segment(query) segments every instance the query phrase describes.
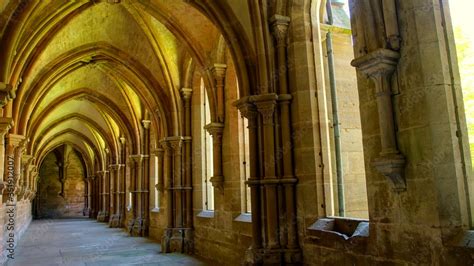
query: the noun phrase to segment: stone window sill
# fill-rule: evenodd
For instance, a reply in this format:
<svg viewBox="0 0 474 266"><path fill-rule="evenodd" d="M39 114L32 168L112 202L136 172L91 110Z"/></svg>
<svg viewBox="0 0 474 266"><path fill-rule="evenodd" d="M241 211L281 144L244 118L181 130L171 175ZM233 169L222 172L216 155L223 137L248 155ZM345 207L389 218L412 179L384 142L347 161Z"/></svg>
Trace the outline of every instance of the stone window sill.
<svg viewBox="0 0 474 266"><path fill-rule="evenodd" d="M470 249L474 249L474 230L467 230L465 231L464 231L455 237L450 241L449 242L450 246L458 247L463 248Z"/></svg>
<svg viewBox="0 0 474 266"><path fill-rule="evenodd" d="M239 222L247 223L251 223L252 222L251 217L252 219L251 213L242 213L234 219L234 221Z"/></svg>
<svg viewBox="0 0 474 266"><path fill-rule="evenodd" d="M214 218L214 211L206 210L205 210L201 211L201 212L197 214L197 217L204 218Z"/></svg>
<svg viewBox="0 0 474 266"><path fill-rule="evenodd" d="M160 212L160 208L158 207L151 209L151 212L154 213L159 213Z"/></svg>
<svg viewBox="0 0 474 266"><path fill-rule="evenodd" d="M338 243L343 245L346 249L353 249L357 247L362 247L366 245L369 234L369 222L368 220L340 217L328 217L319 219L307 229L308 235L308 241L317 243L332 247L340 246Z"/></svg>

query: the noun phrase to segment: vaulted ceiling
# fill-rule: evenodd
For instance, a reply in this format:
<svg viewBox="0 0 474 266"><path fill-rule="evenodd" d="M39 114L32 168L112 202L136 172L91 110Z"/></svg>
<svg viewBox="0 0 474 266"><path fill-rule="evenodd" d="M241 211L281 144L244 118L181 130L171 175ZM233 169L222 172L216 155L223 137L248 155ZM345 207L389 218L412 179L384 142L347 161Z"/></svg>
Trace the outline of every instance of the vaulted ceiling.
<svg viewBox="0 0 474 266"><path fill-rule="evenodd" d="M181 107L180 88L190 87L194 73L198 71L208 86L213 87L213 81L207 72L210 65L225 60L226 41L235 31L217 20L211 22L202 12L212 12L212 8L195 1L161 0L49 1L3 1L0 23L2 38L0 58L0 81L11 86L11 99L4 109L3 117L13 117L14 125L10 133L26 136L29 140L26 153L35 156L38 163L49 152L63 144L70 144L82 154L89 167L105 167L106 160L113 164L119 157L120 137L125 138L130 153L141 153L140 132L142 120L152 120L152 134L157 138L181 133ZM245 63L236 66L237 72L244 73ZM232 49L233 56L239 56L239 48Z"/></svg>

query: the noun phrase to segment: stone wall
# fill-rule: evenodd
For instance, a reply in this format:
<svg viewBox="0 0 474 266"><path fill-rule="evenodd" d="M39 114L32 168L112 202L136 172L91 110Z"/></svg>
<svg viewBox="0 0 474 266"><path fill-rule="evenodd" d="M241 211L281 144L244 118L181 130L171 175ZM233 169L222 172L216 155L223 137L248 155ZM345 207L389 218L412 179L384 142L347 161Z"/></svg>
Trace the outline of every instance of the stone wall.
<svg viewBox="0 0 474 266"><path fill-rule="evenodd" d="M60 196L61 190L61 183L59 179L59 170L54 153L47 155L40 168L39 193L36 200L38 200L37 207L37 214L38 218L52 218L75 217L83 216L85 183L84 182L84 172L79 158L75 152L69 152L65 161L66 166L64 172L65 179L64 182L64 196Z"/></svg>
<svg viewBox="0 0 474 266"><path fill-rule="evenodd" d="M238 264L242 259L242 255L251 244L251 222L237 219L241 214L241 175L240 158L239 127L237 122L240 117L237 109L231 104L238 99L238 91L234 67L229 59L227 63L226 78L226 105L225 124L222 153L225 183L224 181L224 191L214 188L214 212L203 212L202 199L203 195L202 182L203 175L202 152L202 134L206 133L201 127L201 111L202 105L201 98L200 77L195 78L193 90L192 107L193 141L192 145L193 153L193 191L195 234L195 253L203 257L210 258L219 262L228 264L234 262Z"/></svg>

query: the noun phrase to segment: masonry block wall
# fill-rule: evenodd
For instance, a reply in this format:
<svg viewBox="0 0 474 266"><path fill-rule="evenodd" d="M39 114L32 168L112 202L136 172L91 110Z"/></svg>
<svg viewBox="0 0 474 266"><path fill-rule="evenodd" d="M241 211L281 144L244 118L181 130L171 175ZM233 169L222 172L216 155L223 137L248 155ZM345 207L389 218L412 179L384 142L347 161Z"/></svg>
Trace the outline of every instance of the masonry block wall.
<svg viewBox="0 0 474 266"><path fill-rule="evenodd" d="M75 217L79 217L83 216L84 202L84 191L85 187L84 178L84 174L79 157L74 152L68 153L68 158L60 163L67 163L64 175L63 186L60 180L58 162L53 152L47 155L40 169L39 192L37 198L37 218L52 218ZM60 194L63 188L63 195Z"/></svg>

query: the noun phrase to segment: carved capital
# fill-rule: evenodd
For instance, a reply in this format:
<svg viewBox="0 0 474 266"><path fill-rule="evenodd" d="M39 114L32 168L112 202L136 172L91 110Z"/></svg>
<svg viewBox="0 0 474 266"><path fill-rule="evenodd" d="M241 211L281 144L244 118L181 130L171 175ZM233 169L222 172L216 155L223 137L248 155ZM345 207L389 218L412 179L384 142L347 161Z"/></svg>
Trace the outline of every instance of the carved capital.
<svg viewBox="0 0 474 266"><path fill-rule="evenodd" d="M5 84L7 83L0 82L0 108L3 108L8 102L10 100L15 98L15 95L12 86L9 84Z"/></svg>
<svg viewBox="0 0 474 266"><path fill-rule="evenodd" d="M173 150L175 155L181 155L181 153L183 142L183 138L179 136L175 137L170 137L166 139L170 142L169 143L170 146Z"/></svg>
<svg viewBox="0 0 474 266"><path fill-rule="evenodd" d="M163 158L164 153L164 149L162 148L157 148L153 151L154 155L155 155L159 158Z"/></svg>
<svg viewBox="0 0 474 266"><path fill-rule="evenodd" d="M13 121L12 118L2 117L0 117L0 137L2 137L3 138L8 131L13 125Z"/></svg>
<svg viewBox="0 0 474 266"><path fill-rule="evenodd" d="M222 123L217 123L213 122L205 126L204 129L206 129L213 138L217 138L222 137L224 130L224 124Z"/></svg>
<svg viewBox="0 0 474 266"><path fill-rule="evenodd" d="M141 154L136 154L138 155L130 155L129 157L132 161L136 163L141 164L143 160L146 156Z"/></svg>
<svg viewBox="0 0 474 266"><path fill-rule="evenodd" d="M392 154L387 154L375 159L372 164L377 171L391 180L394 185L394 191L399 192L406 191L406 183L404 175L404 171L406 160L403 155L397 153Z"/></svg>
<svg viewBox="0 0 474 266"><path fill-rule="evenodd" d="M211 72L216 80L217 81L218 81L225 78L225 76L227 65L225 64L215 64L210 68Z"/></svg>
<svg viewBox="0 0 474 266"><path fill-rule="evenodd" d="M21 135L11 134L9 134L7 140L8 138L8 145L12 146L12 147L16 148L22 145L22 143L25 139L25 137Z"/></svg>
<svg viewBox="0 0 474 266"><path fill-rule="evenodd" d="M182 96L185 101L189 101L191 98L193 91L193 89L191 88L181 88L180 91Z"/></svg>
<svg viewBox="0 0 474 266"><path fill-rule="evenodd" d="M390 77L396 69L400 55L399 53L388 49L379 49L368 54L358 58L352 60L351 65L355 67L362 73L373 80L379 79L383 77Z"/></svg>
<svg viewBox="0 0 474 266"><path fill-rule="evenodd" d="M224 177L222 176L212 176L210 179L211 184L212 182L213 187L218 189L219 191L223 192L224 190Z"/></svg>
<svg viewBox="0 0 474 266"><path fill-rule="evenodd" d="M270 18L272 33L276 41L277 45L278 46L284 46L286 45L286 41L290 19L289 17L276 14L274 16Z"/></svg>
<svg viewBox="0 0 474 266"><path fill-rule="evenodd" d="M251 99L257 107L258 112L262 115L263 120L263 124L268 125L273 124L273 121L275 109L277 102L278 97L276 94L272 93L268 94L252 96Z"/></svg>
<svg viewBox="0 0 474 266"><path fill-rule="evenodd" d="M149 129L150 127L151 121L149 120L142 120L142 124L145 129Z"/></svg>

